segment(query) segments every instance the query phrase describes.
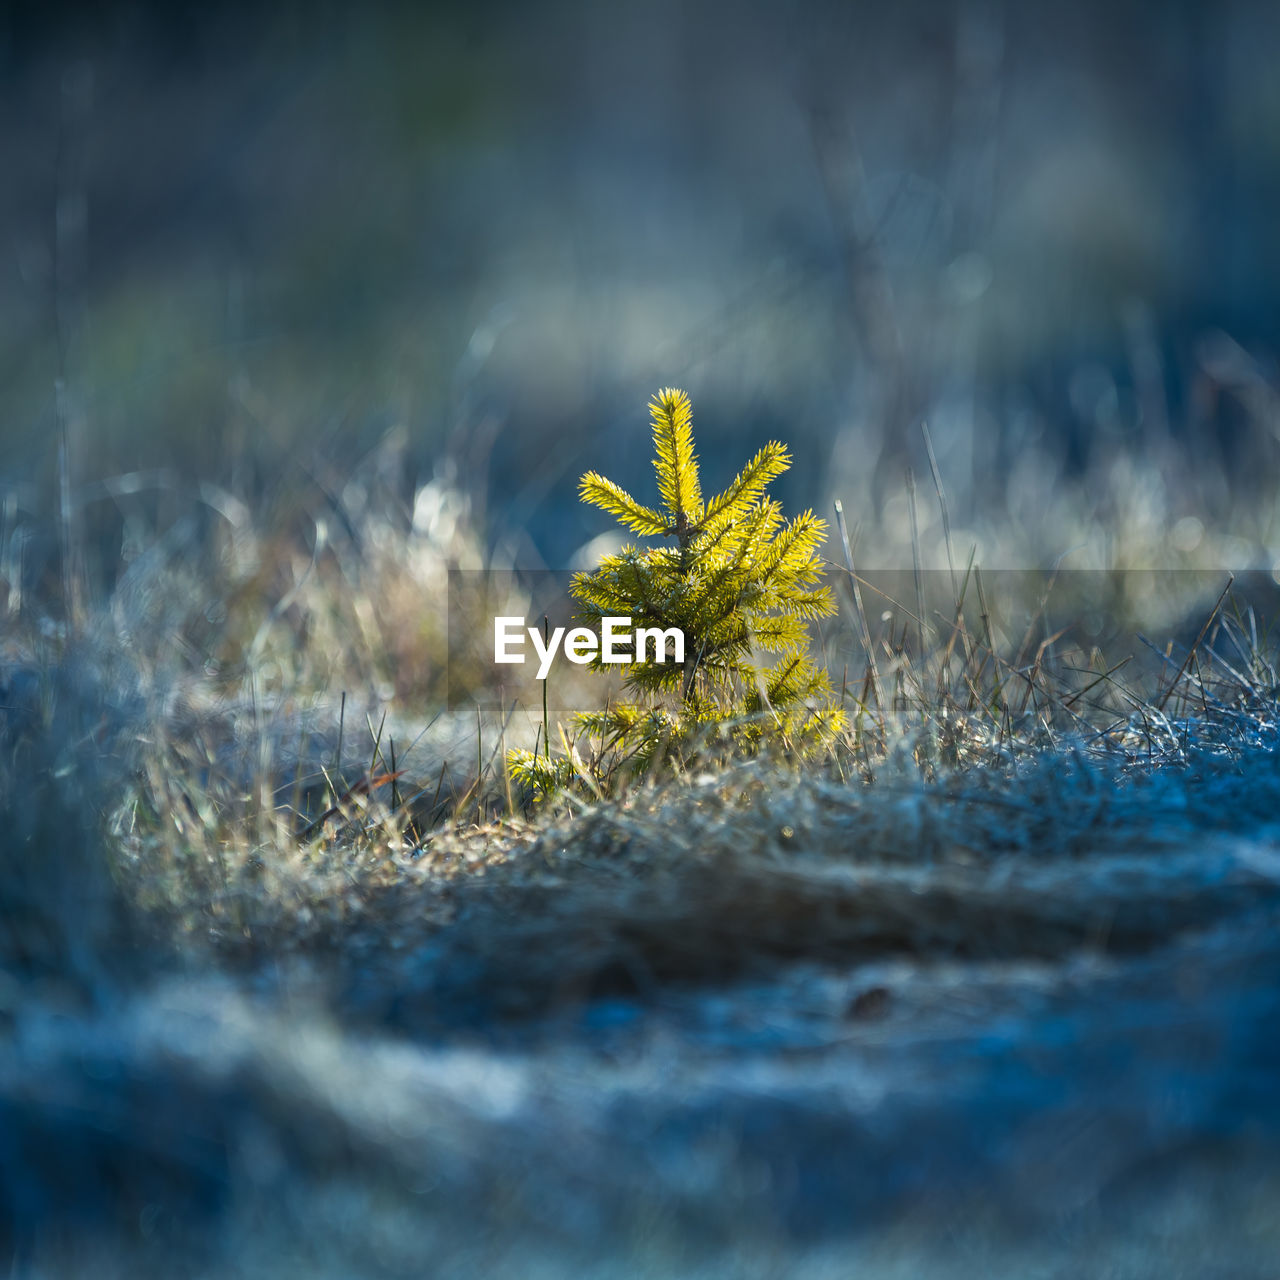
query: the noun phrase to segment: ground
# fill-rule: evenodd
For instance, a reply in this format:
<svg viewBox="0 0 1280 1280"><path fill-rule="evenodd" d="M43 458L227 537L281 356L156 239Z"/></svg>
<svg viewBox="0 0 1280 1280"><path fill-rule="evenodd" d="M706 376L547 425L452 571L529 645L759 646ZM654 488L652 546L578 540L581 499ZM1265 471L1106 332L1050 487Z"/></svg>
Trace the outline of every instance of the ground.
<svg viewBox="0 0 1280 1280"><path fill-rule="evenodd" d="M413 841L382 813L351 808L303 838L229 803L215 819L190 774L174 773L188 797L139 781L159 734L83 679L47 671L43 706L55 733L15 751L26 787L10 787L5 882L0 1227L16 1276L219 1275L1270 1276L1280 1240L1280 1016L1280 863L1272 825L1280 784L1273 719L1266 700L1170 725L1162 747L1136 732L986 754L980 762L922 769L925 737L904 730L864 777L825 763L751 759L478 824L460 814Z"/></svg>

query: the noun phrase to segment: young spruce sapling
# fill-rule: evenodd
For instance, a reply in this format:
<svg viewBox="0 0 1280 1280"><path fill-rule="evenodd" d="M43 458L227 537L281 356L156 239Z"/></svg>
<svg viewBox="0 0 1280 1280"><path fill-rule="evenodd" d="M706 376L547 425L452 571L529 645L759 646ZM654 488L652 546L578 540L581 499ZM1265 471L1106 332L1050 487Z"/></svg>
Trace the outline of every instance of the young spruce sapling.
<svg viewBox="0 0 1280 1280"><path fill-rule="evenodd" d="M631 772L645 772L680 750L717 735L748 751L770 743L804 751L825 744L845 723L825 671L810 659L808 623L836 611L832 591L821 582L822 563L818 553L827 526L809 510L785 522L779 502L767 495L768 484L792 464L784 445L772 441L758 451L722 493L704 500L693 438L690 400L682 390L663 389L650 404L660 507L645 506L614 482L591 470L580 479L580 500L607 511L634 534L660 541L645 547L629 545L603 559L596 571L576 574L570 590L579 603L579 621L598 631L605 617L630 617L634 627L681 628L685 639L683 664L637 659L621 667L631 699L576 716L578 727L602 739L600 755L625 760ZM510 760L515 777L545 794L574 775L568 762L517 751Z"/></svg>

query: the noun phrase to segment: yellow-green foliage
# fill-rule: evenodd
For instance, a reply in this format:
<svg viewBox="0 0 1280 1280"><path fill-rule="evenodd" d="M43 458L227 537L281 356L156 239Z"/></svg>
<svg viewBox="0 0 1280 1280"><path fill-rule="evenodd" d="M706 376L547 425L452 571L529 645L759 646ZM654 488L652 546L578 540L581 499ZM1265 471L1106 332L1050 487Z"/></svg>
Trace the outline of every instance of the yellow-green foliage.
<svg viewBox="0 0 1280 1280"><path fill-rule="evenodd" d="M820 546L827 526L808 509L788 522L766 489L791 463L784 445L772 441L759 450L722 493L704 502L692 433L690 401L683 391L664 389L650 402L660 508L647 507L609 479L590 471L580 479L580 499L607 511L635 534L663 540L660 545L629 546L603 559L597 571L575 575L571 590L580 604L579 620L598 629L604 617L630 616L634 627L682 628L686 639L684 664L637 661L623 666L625 685L637 699L578 716L579 726L602 738L602 752L620 753L636 770L648 767L675 747L722 728L738 747L753 748L771 740L804 750L823 743L844 725L843 713L834 703L828 676L809 659L809 621L836 611L833 595L821 582ZM543 789L566 776L566 764L522 758L512 762L517 775Z"/></svg>

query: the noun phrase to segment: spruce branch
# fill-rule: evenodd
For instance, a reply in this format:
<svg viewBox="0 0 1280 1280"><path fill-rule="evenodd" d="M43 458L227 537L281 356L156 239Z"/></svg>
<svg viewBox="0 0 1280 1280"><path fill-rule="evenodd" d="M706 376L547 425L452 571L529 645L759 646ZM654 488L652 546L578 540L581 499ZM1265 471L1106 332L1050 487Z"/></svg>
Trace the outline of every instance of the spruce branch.
<svg viewBox="0 0 1280 1280"><path fill-rule="evenodd" d="M650 536L661 536L666 533L667 523L658 512L641 504L618 485L594 472L588 472L581 479L579 489L580 501L600 507L638 534Z"/></svg>
<svg viewBox="0 0 1280 1280"><path fill-rule="evenodd" d="M678 535L683 546L702 515L702 502L698 467L693 445L690 400L683 391L667 388L660 391L650 403L656 457L655 464L660 493L671 519L664 533Z"/></svg>
<svg viewBox="0 0 1280 1280"><path fill-rule="evenodd" d="M700 525L703 530L714 533L745 513L758 501L770 482L791 467L791 460L783 445L771 441L751 459L726 490L708 503Z"/></svg>

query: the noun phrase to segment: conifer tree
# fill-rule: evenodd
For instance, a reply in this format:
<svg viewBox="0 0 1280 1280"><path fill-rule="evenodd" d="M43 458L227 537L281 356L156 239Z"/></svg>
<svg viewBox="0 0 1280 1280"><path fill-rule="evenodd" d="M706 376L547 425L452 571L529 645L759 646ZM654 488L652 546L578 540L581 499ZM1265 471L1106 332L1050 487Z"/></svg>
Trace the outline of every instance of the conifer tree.
<svg viewBox="0 0 1280 1280"><path fill-rule="evenodd" d="M721 727L739 747L754 748L770 740L805 749L826 742L844 723L825 672L809 658L808 622L836 611L832 591L821 583L819 548L827 526L809 510L786 522L779 503L766 495L768 485L791 465L784 445L771 441L756 453L722 493L704 501L692 432L690 400L682 390L663 389L650 404L660 507L645 506L614 482L591 470L580 479L580 500L608 511L633 533L662 541L646 547L629 545L603 559L596 571L576 574L570 589L580 605L579 620L598 630L605 617L630 616L634 627L680 628L685 635L684 663L659 662L641 654L623 667L624 683L635 699L577 717L578 724L641 770L711 729ZM518 752L511 762L517 776L543 790L568 776L564 767Z"/></svg>

